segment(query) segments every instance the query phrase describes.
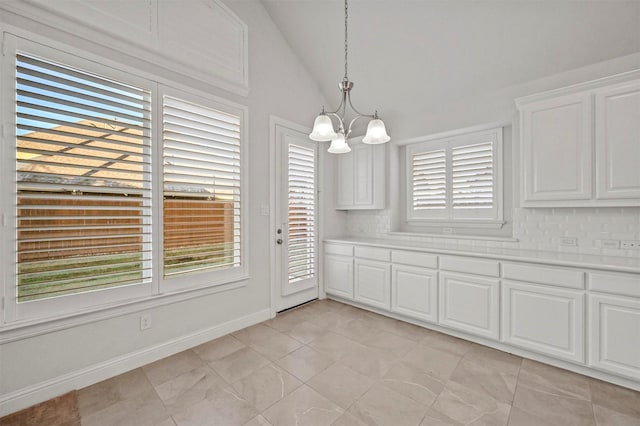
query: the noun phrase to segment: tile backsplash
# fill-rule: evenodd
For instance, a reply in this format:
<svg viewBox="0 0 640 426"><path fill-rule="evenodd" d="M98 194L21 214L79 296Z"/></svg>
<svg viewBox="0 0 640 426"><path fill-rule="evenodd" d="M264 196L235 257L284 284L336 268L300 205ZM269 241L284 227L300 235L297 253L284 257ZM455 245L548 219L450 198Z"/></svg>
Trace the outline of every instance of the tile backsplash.
<svg viewBox="0 0 640 426"><path fill-rule="evenodd" d="M640 257L640 251L617 248L606 248L602 246L602 240L640 240L640 207L620 208L547 208L533 209L515 208L513 214L513 236L518 242L475 239L466 239L462 237L455 237L456 241L461 245L526 249L600 255L632 257ZM387 237L391 231L391 209L374 211L349 211L347 215L347 232L350 237ZM427 243L453 242L451 237L424 236L416 235L393 236L397 238L418 239ZM563 239L576 238L576 246L563 245Z"/></svg>

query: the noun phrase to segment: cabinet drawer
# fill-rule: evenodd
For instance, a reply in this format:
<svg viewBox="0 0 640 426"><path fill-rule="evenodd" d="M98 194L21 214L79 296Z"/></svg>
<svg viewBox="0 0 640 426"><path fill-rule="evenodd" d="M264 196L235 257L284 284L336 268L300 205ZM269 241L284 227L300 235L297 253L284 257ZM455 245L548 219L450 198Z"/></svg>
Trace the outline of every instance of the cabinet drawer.
<svg viewBox="0 0 640 426"><path fill-rule="evenodd" d="M362 258L387 262L389 262L391 257L391 253L389 249L355 246L355 257Z"/></svg>
<svg viewBox="0 0 640 426"><path fill-rule="evenodd" d="M349 245L337 244L333 244L329 243L324 245L324 250L325 254L330 254L346 256L353 256L353 246Z"/></svg>
<svg viewBox="0 0 640 426"><path fill-rule="evenodd" d="M469 258L442 256L440 259L440 269L449 271L497 277L499 276L499 261L484 260Z"/></svg>
<svg viewBox="0 0 640 426"><path fill-rule="evenodd" d="M640 297L640 275L624 274L600 273L594 272L589 274L589 288L590 290L636 297Z"/></svg>
<svg viewBox="0 0 640 426"><path fill-rule="evenodd" d="M584 289L584 273L578 270L521 264L507 263L503 263L503 278L521 281L532 282L569 288Z"/></svg>
<svg viewBox="0 0 640 426"><path fill-rule="evenodd" d="M392 262L396 264L401 264L421 267L435 269L437 268L437 256L435 255L424 253L405 251L401 251L393 250L391 256Z"/></svg>

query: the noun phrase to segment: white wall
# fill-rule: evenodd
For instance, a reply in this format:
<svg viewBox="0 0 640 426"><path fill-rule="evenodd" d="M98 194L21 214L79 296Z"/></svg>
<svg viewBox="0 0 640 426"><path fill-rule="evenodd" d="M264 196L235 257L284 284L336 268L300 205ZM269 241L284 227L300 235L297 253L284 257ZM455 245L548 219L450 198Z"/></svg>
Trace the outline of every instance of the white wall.
<svg viewBox="0 0 640 426"><path fill-rule="evenodd" d="M270 272L269 248L271 243L269 235L269 217L260 215L260 206L269 204L269 118L271 114L305 125L311 125L319 107L326 103L316 85L290 48L258 0L227 2L229 7L249 26L249 95L245 98L205 85L186 76L176 74L85 40L77 40L68 34L9 13L0 12L0 19L5 22L84 49L108 58L211 93L247 106L249 111L249 234L249 249L250 279L242 287L145 310L152 315L153 327L143 332L139 331L139 312L132 312L26 338L10 339L0 331L0 364L0 416L79 386L83 386L136 366L198 342L253 323L269 315L270 292L268 279ZM330 235L345 233L344 220L338 220L340 216L331 208L326 216L324 227ZM329 184L324 199L334 200ZM104 36L96 34L95 39L105 42Z"/></svg>
<svg viewBox="0 0 640 426"><path fill-rule="evenodd" d="M513 122L511 137L504 139L513 148L511 158L505 156L506 167L512 167L512 171L504 175L512 175L511 182L506 182L505 188L512 187L511 193L506 193L507 203L513 206L513 212L506 212L505 216L513 216L507 228L512 228L516 242L474 240L461 238L455 240L432 237L402 237L407 238L418 238L426 243L446 242L450 244L529 249L635 257L639 256L637 251L617 249L601 249L599 239L640 239L640 208L523 209L519 207L519 138L518 117L514 102L515 98L526 95L562 87L640 68L640 53L637 53L500 90L491 91L450 104L445 103L427 119L421 121L413 130L422 133L407 135L406 139L493 122ZM391 170L389 200L386 210L377 211L350 211L347 215L347 234L351 236L374 237L386 236L389 232L402 230L403 212L398 206L404 205L400 192L402 178L399 163L403 159L398 155L399 147L392 146L389 165ZM560 237L578 237L578 247L559 246Z"/></svg>

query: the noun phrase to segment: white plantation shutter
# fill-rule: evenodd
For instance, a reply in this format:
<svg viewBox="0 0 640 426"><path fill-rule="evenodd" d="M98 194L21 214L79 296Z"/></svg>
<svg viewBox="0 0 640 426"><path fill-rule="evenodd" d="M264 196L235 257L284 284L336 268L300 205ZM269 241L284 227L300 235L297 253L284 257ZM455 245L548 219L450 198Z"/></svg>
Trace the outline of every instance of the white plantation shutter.
<svg viewBox="0 0 640 426"><path fill-rule="evenodd" d="M499 226L502 222L501 166L502 128L457 135L418 143L407 147L406 156L408 199L407 200L407 220L453 223L457 221L493 223L488 226Z"/></svg>
<svg viewBox="0 0 640 426"><path fill-rule="evenodd" d="M438 150L414 154L412 155L411 168L412 205L414 210L440 210L446 208L447 195L446 194L446 155L445 150Z"/></svg>
<svg viewBox="0 0 640 426"><path fill-rule="evenodd" d="M316 191L315 184L315 152L311 149L289 143L288 148L288 262L288 274L289 282L315 277L315 195Z"/></svg>
<svg viewBox="0 0 640 426"><path fill-rule="evenodd" d="M193 272L237 267L241 265L240 144L240 118L236 115L166 96L163 100L164 238L164 273L166 277Z"/></svg>
<svg viewBox="0 0 640 426"><path fill-rule="evenodd" d="M452 205L454 209L489 209L493 207L494 194L493 153L493 142L462 146L452 148Z"/></svg>
<svg viewBox="0 0 640 426"><path fill-rule="evenodd" d="M104 288L148 282L151 277L151 263L150 91L19 52L16 56L17 214L17 300L21 302Z"/></svg>

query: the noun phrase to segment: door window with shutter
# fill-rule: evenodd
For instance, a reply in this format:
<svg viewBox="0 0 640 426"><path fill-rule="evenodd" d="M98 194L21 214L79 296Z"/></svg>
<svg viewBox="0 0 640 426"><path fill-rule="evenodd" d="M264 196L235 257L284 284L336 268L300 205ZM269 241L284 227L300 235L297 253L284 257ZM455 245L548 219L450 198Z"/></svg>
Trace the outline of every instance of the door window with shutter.
<svg viewBox="0 0 640 426"><path fill-rule="evenodd" d="M498 223L502 221L502 128L413 144L406 148L407 191L407 221L414 222L454 223L458 222L491 222Z"/></svg>

